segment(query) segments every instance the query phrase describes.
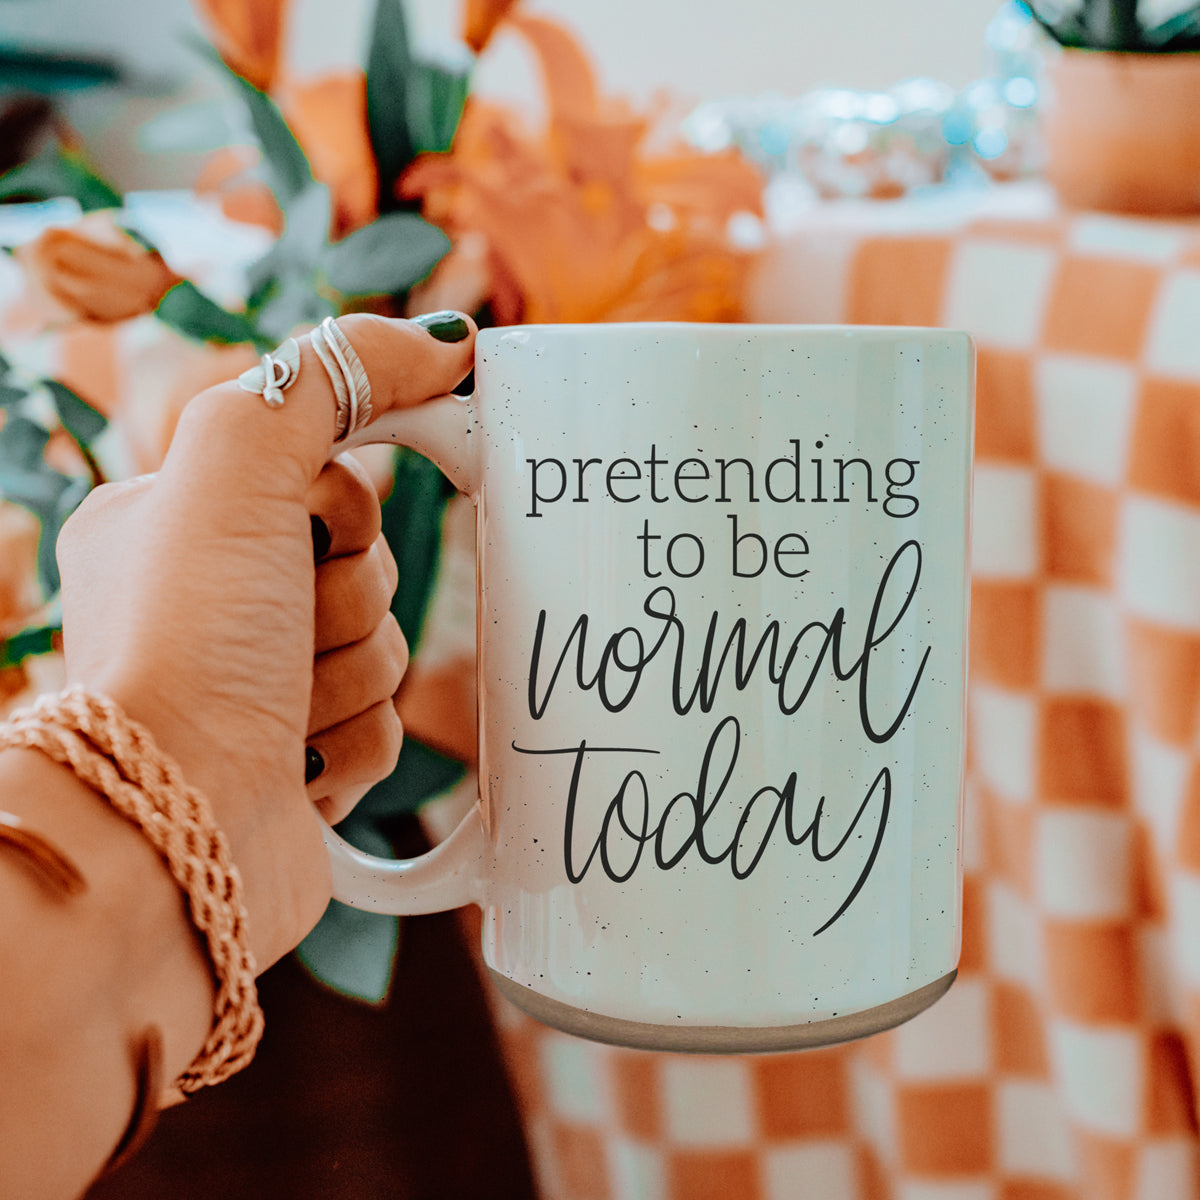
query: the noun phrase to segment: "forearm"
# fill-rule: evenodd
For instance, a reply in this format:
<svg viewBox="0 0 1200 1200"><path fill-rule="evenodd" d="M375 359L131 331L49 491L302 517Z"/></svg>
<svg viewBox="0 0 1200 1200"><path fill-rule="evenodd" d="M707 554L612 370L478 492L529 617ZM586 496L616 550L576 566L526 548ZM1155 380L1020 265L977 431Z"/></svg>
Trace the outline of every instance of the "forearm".
<svg viewBox="0 0 1200 1200"><path fill-rule="evenodd" d="M105 1164L129 1123L135 1100L135 1054L148 1029L158 1027L163 1045L162 1084L170 1083L191 1062L204 1040L212 1019L213 980L206 955L187 917L184 896L141 832L71 773L33 750L0 750L0 808L13 813L72 860L86 881L86 889L70 896L53 887L20 851L0 843L0 1195L33 1200L66 1200L79 1194Z"/></svg>

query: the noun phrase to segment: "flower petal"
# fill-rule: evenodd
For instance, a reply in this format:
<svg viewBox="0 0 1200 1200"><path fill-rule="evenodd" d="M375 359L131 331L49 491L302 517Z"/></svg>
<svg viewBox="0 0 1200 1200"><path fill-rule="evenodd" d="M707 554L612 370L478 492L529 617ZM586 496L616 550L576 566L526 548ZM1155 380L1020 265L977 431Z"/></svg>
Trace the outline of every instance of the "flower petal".
<svg viewBox="0 0 1200 1200"><path fill-rule="evenodd" d="M475 54L483 52L497 26L506 16L515 4L516 0L465 0L462 19L462 38Z"/></svg>
<svg viewBox="0 0 1200 1200"><path fill-rule="evenodd" d="M288 0L195 0L197 8L213 30L213 41L222 58L236 72L262 90L268 90L275 80L278 68L284 20Z"/></svg>

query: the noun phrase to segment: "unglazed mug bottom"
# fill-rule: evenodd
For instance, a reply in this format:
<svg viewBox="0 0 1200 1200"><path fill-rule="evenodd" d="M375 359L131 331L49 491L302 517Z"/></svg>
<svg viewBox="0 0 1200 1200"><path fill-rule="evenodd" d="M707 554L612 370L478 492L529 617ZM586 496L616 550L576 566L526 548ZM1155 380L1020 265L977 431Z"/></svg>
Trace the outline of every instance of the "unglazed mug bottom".
<svg viewBox="0 0 1200 1200"><path fill-rule="evenodd" d="M503 997L541 1023L588 1040L634 1049L672 1053L741 1054L796 1051L827 1047L880 1033L913 1019L943 996L957 977L957 968L931 983L891 1001L859 1011L797 1024L769 1027L740 1027L720 1025L667 1026L607 1016L572 1006L547 997L489 968L492 982Z"/></svg>

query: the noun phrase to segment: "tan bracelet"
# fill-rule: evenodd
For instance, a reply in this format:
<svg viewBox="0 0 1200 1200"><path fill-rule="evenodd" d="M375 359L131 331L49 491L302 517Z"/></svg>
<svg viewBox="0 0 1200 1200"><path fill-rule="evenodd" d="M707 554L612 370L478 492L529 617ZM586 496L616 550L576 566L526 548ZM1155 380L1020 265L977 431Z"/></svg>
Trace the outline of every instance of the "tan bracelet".
<svg viewBox="0 0 1200 1200"><path fill-rule="evenodd" d="M265 1024L255 988L255 964L249 944L240 876L230 858L227 840L216 825L208 800L184 782L179 766L158 748L148 730L122 712L113 701L74 686L59 694L40 698L32 708L16 711L0 729L0 747L33 747L68 768L141 829L187 895L192 922L205 937L218 985L212 1030L196 1059L175 1083L183 1093L225 1080L250 1062Z"/></svg>

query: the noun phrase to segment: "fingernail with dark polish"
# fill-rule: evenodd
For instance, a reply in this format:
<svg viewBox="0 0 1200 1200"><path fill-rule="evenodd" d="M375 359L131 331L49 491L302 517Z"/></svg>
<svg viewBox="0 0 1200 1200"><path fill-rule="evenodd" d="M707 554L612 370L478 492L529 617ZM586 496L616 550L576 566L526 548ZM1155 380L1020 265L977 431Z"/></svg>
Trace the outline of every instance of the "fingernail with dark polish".
<svg viewBox="0 0 1200 1200"><path fill-rule="evenodd" d="M305 776L307 785L313 781L324 771L326 764L320 752L311 746L306 746Z"/></svg>
<svg viewBox="0 0 1200 1200"><path fill-rule="evenodd" d="M316 515L310 515L312 535L314 561L320 561L329 551L331 547L331 533L323 519Z"/></svg>
<svg viewBox="0 0 1200 1200"><path fill-rule="evenodd" d="M472 395L476 389L474 368L468 374L453 390L453 394L465 397Z"/></svg>
<svg viewBox="0 0 1200 1200"><path fill-rule="evenodd" d="M468 336L469 327L465 319L454 311L446 310L415 317L414 321L439 341L450 343L462 341Z"/></svg>

